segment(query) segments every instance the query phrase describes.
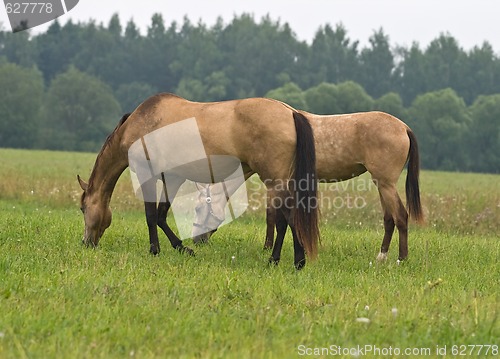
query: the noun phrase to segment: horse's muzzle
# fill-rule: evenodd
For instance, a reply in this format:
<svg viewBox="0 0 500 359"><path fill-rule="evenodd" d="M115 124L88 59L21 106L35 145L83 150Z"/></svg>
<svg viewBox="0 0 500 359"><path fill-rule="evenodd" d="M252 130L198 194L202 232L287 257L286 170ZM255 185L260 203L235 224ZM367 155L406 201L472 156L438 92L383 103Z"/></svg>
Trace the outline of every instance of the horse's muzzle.
<svg viewBox="0 0 500 359"><path fill-rule="evenodd" d="M207 230L207 231L197 235L193 236L193 241L196 245L197 244L207 243L209 239L217 230L216 229L214 230Z"/></svg>
<svg viewBox="0 0 500 359"><path fill-rule="evenodd" d="M208 233L204 233L193 237L193 241L195 244L199 244L208 242L209 238L210 237Z"/></svg>

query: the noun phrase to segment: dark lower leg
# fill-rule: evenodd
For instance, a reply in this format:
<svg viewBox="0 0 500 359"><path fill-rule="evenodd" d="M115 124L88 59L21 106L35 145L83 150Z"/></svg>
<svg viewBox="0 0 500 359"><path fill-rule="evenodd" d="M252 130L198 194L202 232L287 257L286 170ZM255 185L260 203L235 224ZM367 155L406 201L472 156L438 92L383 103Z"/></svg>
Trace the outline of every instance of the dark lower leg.
<svg viewBox="0 0 500 359"><path fill-rule="evenodd" d="M294 265L297 270L302 269L305 265L306 261L304 248L300 242L294 225L293 218L294 215L293 210L289 209L286 206L282 209L283 215L291 229L292 233L294 249ZM286 231L286 226L285 229Z"/></svg>
<svg viewBox="0 0 500 359"><path fill-rule="evenodd" d="M377 184L379 188L380 199L384 213L384 229L385 231L379 255L377 257L378 260L386 260L388 251L394 231L395 226L402 229L403 216L406 212L397 192L395 184L391 182L385 182L379 181ZM400 231L400 254L401 252L401 233Z"/></svg>
<svg viewBox="0 0 500 359"><path fill-rule="evenodd" d="M269 249L273 248L274 234L274 228L276 224L276 210L268 200L268 206L266 210L266 237L264 247L264 249Z"/></svg>
<svg viewBox="0 0 500 359"><path fill-rule="evenodd" d="M384 229L385 231L383 240L380 251L382 253L387 253L391 242L395 226L395 223L393 218L391 214L387 212L384 215Z"/></svg>
<svg viewBox="0 0 500 359"><path fill-rule="evenodd" d="M408 254L408 244L407 237L408 239L407 229L403 229L399 230L399 260L403 260L407 258Z"/></svg>
<svg viewBox="0 0 500 359"><path fill-rule="evenodd" d="M184 246L182 242L177 236L170 228L167 224L166 227L162 229L168 238L173 248L178 250L179 252L183 253L185 252L189 254L194 256L194 251L190 248L186 246Z"/></svg>
<svg viewBox="0 0 500 359"><path fill-rule="evenodd" d="M280 260L281 250L282 252L282 247L288 224L285 215L279 209L276 214L276 226L277 234L271 257L270 256L269 262L274 264L278 264Z"/></svg>
<svg viewBox="0 0 500 359"><path fill-rule="evenodd" d="M171 207L171 203L169 202L160 202L158 205L158 224L162 223L166 223L167 218L167 214L170 207Z"/></svg>
<svg viewBox="0 0 500 359"><path fill-rule="evenodd" d="M400 203L400 207L397 220L396 221L396 225L398 229L399 235L399 260L404 260L408 255L408 214L402 203Z"/></svg>
<svg viewBox="0 0 500 359"><path fill-rule="evenodd" d="M293 238L294 248L294 264L296 269L299 270L303 268L305 266L306 262L304 249L302 245L300 243L296 234L295 229L291 226Z"/></svg>
<svg viewBox="0 0 500 359"><path fill-rule="evenodd" d="M148 227L150 243L150 253L156 255L160 253L160 247L158 239L157 224L158 217L157 216L157 212L156 203L152 202L144 202L145 208L146 220Z"/></svg>
<svg viewBox="0 0 500 359"><path fill-rule="evenodd" d="M194 251L188 247L185 247L182 242L177 236L170 228L167 223L167 214L169 209L171 205L170 202L160 202L158 206L158 225L163 231L169 240L173 248L178 250L181 252L186 252L190 254L190 255L194 255Z"/></svg>

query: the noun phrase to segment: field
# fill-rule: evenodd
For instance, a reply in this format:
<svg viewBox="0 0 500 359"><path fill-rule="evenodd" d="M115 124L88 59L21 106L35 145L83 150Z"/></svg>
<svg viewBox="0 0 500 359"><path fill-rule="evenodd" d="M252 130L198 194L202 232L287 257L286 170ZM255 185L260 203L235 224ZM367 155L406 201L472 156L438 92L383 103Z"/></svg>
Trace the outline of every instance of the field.
<svg viewBox="0 0 500 359"><path fill-rule="evenodd" d="M283 358L309 356L362 357L437 357L467 355L482 357L499 357L500 333L500 176L475 174L423 172L421 176L422 200L426 209L427 225L420 227L410 224L409 259L398 265L396 235L386 264L375 261L383 234L378 194L366 175L343 186L323 188L332 208L322 211L320 257L300 271L294 270L291 240L287 234L280 266L267 266L268 253L262 250L264 235L264 211L255 205L242 217L219 230L208 244L194 247L189 239L185 242L196 250L195 258L180 254L171 249L166 238L161 237L162 253L156 257L149 255L148 235L141 203L133 196L127 171L120 179L112 202L113 222L96 249L82 247L83 219L78 206L80 191L75 174L88 178L96 154L10 150L2 149L0 155L0 358ZM260 195L264 195L254 180L250 187Z"/></svg>

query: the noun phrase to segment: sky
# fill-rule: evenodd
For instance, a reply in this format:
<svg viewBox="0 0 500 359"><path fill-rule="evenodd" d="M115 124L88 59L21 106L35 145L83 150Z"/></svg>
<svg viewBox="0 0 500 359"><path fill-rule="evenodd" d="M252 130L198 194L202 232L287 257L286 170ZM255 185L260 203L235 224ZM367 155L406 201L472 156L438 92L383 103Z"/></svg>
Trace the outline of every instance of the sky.
<svg viewBox="0 0 500 359"><path fill-rule="evenodd" d="M129 19L133 19L144 35L154 13L161 13L167 26L174 20L182 24L185 15L195 24L200 20L208 26L212 26L220 15L227 25L236 14L252 13L257 21L268 13L272 19L288 23L299 40L311 41L319 27L325 24L335 25L342 23L346 29L351 40L358 40L362 46L367 46L369 37L377 30L383 28L385 34L389 36L391 45L409 46L414 42L418 42L423 49L442 33L447 33L455 37L463 48L467 50L486 41L492 45L496 53L500 55L500 1L496 0L266 0L179 0L175 1L145 0L123 0L119 1L101 0L80 0L76 7L59 19L63 24L70 18L74 21L86 22L90 19L107 24L113 13L118 13L124 26ZM0 22L7 29L9 25L5 10L0 8ZM42 25L32 30L33 33L45 31L48 25Z"/></svg>

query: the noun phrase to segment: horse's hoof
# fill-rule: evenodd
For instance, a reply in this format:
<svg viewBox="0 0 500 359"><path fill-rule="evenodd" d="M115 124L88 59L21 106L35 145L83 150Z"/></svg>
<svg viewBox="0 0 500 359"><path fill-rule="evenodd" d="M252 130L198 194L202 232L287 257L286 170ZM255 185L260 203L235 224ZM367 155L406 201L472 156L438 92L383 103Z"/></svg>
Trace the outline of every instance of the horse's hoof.
<svg viewBox="0 0 500 359"><path fill-rule="evenodd" d="M280 260L280 258L276 259L271 256L268 261L268 263L271 267L272 265L277 266L279 264Z"/></svg>
<svg viewBox="0 0 500 359"><path fill-rule="evenodd" d="M208 244L208 239L201 239L196 240L193 240L193 242L196 246Z"/></svg>
<svg viewBox="0 0 500 359"><path fill-rule="evenodd" d="M208 243L210 237L209 233L205 233L200 235L195 236L192 238L195 245L203 244Z"/></svg>
<svg viewBox="0 0 500 359"><path fill-rule="evenodd" d="M150 250L150 254L155 256L159 254L160 253L160 249L158 248L159 249L151 247Z"/></svg>
<svg viewBox="0 0 500 359"><path fill-rule="evenodd" d="M387 252L383 253L384 252L379 252L379 253L376 259L377 259L378 262L383 262L387 260L388 254Z"/></svg>
<svg viewBox="0 0 500 359"><path fill-rule="evenodd" d="M194 257L195 256L195 252L190 248L185 246L181 246L183 247L178 248L179 252L184 254L185 253L189 255Z"/></svg>
<svg viewBox="0 0 500 359"><path fill-rule="evenodd" d="M296 270L300 270L304 267L306 263L305 259L299 261L295 263L294 264L294 265L296 269Z"/></svg>
<svg viewBox="0 0 500 359"><path fill-rule="evenodd" d="M273 248L273 244L271 244L265 243L264 247L263 248L264 251L271 250Z"/></svg>

